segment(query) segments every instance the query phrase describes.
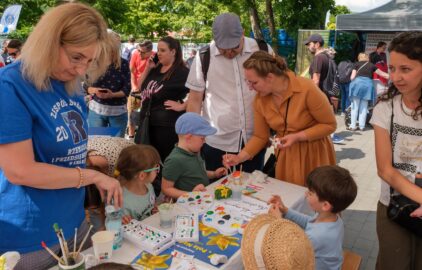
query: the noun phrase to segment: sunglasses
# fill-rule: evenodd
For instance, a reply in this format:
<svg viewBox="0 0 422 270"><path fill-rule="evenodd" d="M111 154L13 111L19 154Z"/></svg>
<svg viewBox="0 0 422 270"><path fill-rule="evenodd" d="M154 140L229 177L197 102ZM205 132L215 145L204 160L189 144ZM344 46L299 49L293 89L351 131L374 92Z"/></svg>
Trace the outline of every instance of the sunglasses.
<svg viewBox="0 0 422 270"><path fill-rule="evenodd" d="M11 52L13 53L8 53L9 56L16 57L18 53L19 52Z"/></svg>
<svg viewBox="0 0 422 270"><path fill-rule="evenodd" d="M155 167L143 170L142 172L149 173L155 171L157 171L157 174L160 170L160 164L157 164Z"/></svg>

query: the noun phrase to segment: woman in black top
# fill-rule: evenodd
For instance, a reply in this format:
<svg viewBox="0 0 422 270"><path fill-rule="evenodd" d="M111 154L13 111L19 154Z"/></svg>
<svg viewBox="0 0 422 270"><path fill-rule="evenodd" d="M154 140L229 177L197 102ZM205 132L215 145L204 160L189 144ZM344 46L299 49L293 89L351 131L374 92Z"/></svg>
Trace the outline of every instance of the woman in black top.
<svg viewBox="0 0 422 270"><path fill-rule="evenodd" d="M88 121L89 127L111 127L120 128L119 136L124 137L126 127L128 118L127 115L127 97L129 94L131 89L130 80L130 74L128 61L120 57L120 38L117 33L111 32L109 35L109 46L111 57L111 62L105 74L103 75L89 87L84 86L87 90L88 94L92 94L92 99L89 103L89 110Z"/></svg>
<svg viewBox="0 0 422 270"><path fill-rule="evenodd" d="M175 130L175 123L179 116L185 112L186 105L183 101L186 97L188 90L185 86L189 71L183 62L181 46L178 40L168 36L161 39L158 43L158 48L157 53L159 61L157 65L151 69L142 83L141 88L142 107L141 112L141 125L144 118L149 104L151 101L149 134L151 145L155 147L158 151L162 161L168 156L174 147L178 140ZM156 193L159 193L161 182L155 180L154 185ZM149 67L154 65L151 60ZM136 136L137 140L140 137Z"/></svg>

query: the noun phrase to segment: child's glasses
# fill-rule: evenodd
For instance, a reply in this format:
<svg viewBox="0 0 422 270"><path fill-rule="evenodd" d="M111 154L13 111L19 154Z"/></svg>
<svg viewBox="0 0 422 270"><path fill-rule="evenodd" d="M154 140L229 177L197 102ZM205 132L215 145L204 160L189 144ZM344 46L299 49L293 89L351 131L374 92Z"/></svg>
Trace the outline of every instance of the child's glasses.
<svg viewBox="0 0 422 270"><path fill-rule="evenodd" d="M155 167L143 170L143 172L148 173L155 171L157 171L157 174L160 170L160 164L157 164Z"/></svg>

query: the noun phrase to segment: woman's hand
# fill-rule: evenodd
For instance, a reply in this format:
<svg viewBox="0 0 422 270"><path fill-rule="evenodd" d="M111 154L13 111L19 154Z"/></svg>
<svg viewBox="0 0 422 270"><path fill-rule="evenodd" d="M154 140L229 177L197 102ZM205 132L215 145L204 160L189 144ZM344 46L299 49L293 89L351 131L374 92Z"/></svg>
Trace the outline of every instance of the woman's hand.
<svg viewBox="0 0 422 270"><path fill-rule="evenodd" d="M281 149L290 147L291 146L297 142L301 140L300 139L297 133L293 133L295 134L289 134L281 138L280 137L280 142L277 146L277 148Z"/></svg>
<svg viewBox="0 0 422 270"><path fill-rule="evenodd" d="M415 218L417 217L422 219L422 204L421 206L411 213L410 216Z"/></svg>
<svg viewBox="0 0 422 270"><path fill-rule="evenodd" d="M96 88L95 94L98 98L103 99L109 99L113 98L113 92L111 90L103 88Z"/></svg>
<svg viewBox="0 0 422 270"><path fill-rule="evenodd" d="M231 168L229 167L235 166L241 162L241 161L238 155L230 154L226 154L224 155L223 156L223 162L222 162L224 167L227 168Z"/></svg>
<svg viewBox="0 0 422 270"><path fill-rule="evenodd" d="M110 204L112 198L113 198L114 206L117 208L121 208L123 205L123 196L122 189L118 180L105 175L106 174L102 174L98 177L100 178L95 183L100 193L102 200L106 199L105 203ZM107 198L105 198L106 193L107 194Z"/></svg>
<svg viewBox="0 0 422 270"><path fill-rule="evenodd" d="M178 101L168 100L164 102L164 107L165 105L166 110L171 110L179 112L182 111L186 110L186 105L185 103L181 103Z"/></svg>

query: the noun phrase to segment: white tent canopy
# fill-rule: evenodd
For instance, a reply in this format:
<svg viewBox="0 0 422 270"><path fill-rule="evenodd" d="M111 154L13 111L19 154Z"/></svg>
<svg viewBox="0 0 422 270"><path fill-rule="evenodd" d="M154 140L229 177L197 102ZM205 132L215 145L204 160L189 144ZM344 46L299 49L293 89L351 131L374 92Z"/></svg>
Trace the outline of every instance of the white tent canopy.
<svg viewBox="0 0 422 270"><path fill-rule="evenodd" d="M422 30L422 0L394 0L384 5L374 9L361 13L354 14L338 15L336 19L336 30L345 31L401 31Z"/></svg>

